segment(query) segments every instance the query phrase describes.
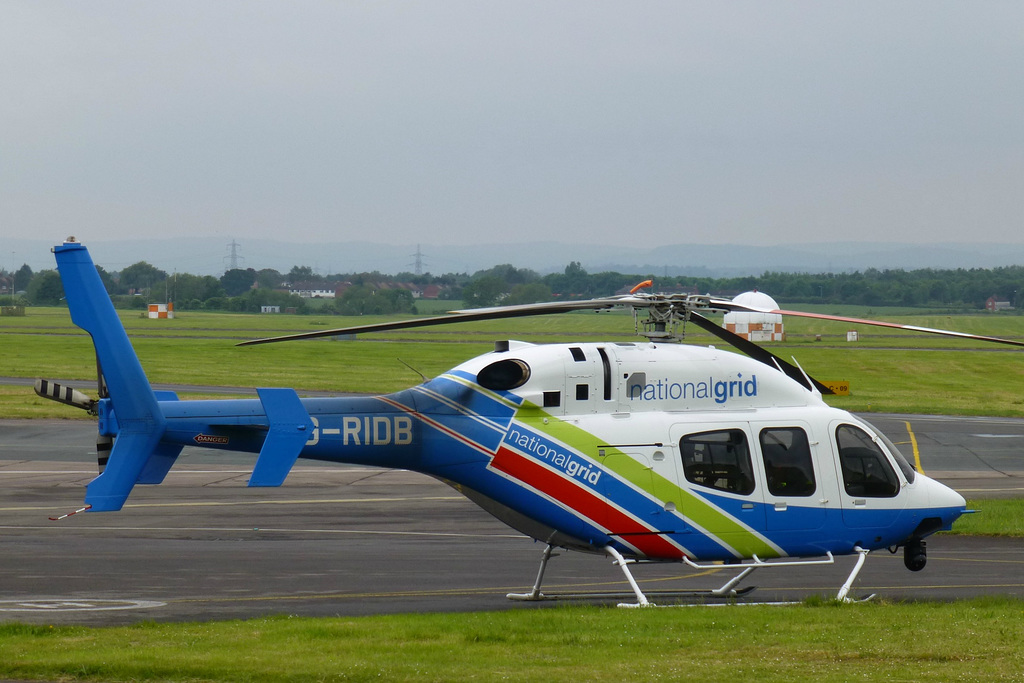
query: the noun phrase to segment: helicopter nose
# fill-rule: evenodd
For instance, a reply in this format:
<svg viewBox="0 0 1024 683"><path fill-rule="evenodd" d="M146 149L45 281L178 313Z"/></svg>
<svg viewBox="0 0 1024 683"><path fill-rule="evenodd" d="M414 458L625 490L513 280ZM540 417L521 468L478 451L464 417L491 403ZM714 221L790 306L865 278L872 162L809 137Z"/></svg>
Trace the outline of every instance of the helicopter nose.
<svg viewBox="0 0 1024 683"><path fill-rule="evenodd" d="M935 480L922 476L924 486L920 487L926 495L926 507L930 513L922 524L924 528L920 528L916 531L923 537L939 530L949 530L955 521L966 512L966 501L963 496L951 488Z"/></svg>
<svg viewBox="0 0 1024 683"><path fill-rule="evenodd" d="M962 513L966 508L966 501L963 496L951 488L933 479L928 479L929 484L928 489L929 507L945 509L948 508L959 508Z"/></svg>

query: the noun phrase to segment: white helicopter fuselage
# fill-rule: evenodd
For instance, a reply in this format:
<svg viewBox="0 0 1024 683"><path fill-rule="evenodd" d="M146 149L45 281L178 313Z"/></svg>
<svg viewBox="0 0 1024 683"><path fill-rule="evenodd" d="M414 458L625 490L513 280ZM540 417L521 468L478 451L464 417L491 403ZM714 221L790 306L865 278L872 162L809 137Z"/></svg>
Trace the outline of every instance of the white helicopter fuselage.
<svg viewBox="0 0 1024 683"><path fill-rule="evenodd" d="M729 561L753 558L800 557L920 544L921 539L949 525L965 511L965 500L956 492L916 471L881 433L848 412L828 406L820 396L778 370L744 356L710 347L652 343L531 344L505 341L495 349L418 386L386 396L294 399L291 418L280 417L271 393L291 390L261 390L261 400L209 401L160 400L164 444L261 452L249 485L280 485L295 457L409 469L442 479L510 526L551 545L603 553L610 545L627 557L649 560ZM311 431L300 433L291 458L281 465L282 448L269 448L280 426L308 415ZM117 418L101 412L101 433L118 434Z"/></svg>
<svg viewBox="0 0 1024 683"><path fill-rule="evenodd" d="M614 541L629 555L650 559L722 560L816 555L903 545L947 527L964 511L965 501L958 493L916 472L894 446L869 425L845 411L829 407L818 394L763 364L721 349L673 344L633 343L533 345L512 342L456 368L446 376L477 385L475 390L518 403L489 469L511 479L574 519L575 533L557 513L547 525L535 514L522 514L539 506L519 500L494 500L482 490L466 494L510 524L539 539L583 550L597 550Z"/></svg>

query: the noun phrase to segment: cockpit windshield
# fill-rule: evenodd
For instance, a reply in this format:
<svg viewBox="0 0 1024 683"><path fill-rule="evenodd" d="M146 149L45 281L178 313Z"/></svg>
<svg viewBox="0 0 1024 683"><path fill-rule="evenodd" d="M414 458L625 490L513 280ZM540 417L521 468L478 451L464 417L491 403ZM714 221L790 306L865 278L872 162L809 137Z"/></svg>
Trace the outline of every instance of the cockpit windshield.
<svg viewBox="0 0 1024 683"><path fill-rule="evenodd" d="M873 425L865 422L877 436L895 460L908 483L914 483L917 472L915 467L911 464L894 443L880 430Z"/></svg>

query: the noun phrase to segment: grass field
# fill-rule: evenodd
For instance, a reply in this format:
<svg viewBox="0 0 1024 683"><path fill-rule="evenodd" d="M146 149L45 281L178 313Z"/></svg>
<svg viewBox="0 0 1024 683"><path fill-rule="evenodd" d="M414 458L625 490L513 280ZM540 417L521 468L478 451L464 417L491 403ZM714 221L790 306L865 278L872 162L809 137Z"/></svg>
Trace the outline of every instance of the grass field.
<svg viewBox="0 0 1024 683"><path fill-rule="evenodd" d="M958 519L952 532L943 532L952 534L986 536L1024 537L1024 498L1011 498L1009 499L984 499L967 501L967 510L975 510L978 514L967 514Z"/></svg>
<svg viewBox="0 0 1024 683"><path fill-rule="evenodd" d="M310 341L254 347L237 347L233 344L246 339L376 322L381 318L184 313L174 320L150 320L135 312L123 312L122 319L152 382L239 386L289 386L309 390L379 393L402 389L421 381L417 372L432 377L492 347L494 340L511 338L537 342L601 340L636 341L631 315L618 313L585 313L473 323L364 336L352 341ZM858 343L845 342L848 324L813 320L787 319L787 341L768 346L777 356L794 357L809 374L823 380L849 380L852 395L827 399L835 406L855 411L1008 416L1024 417L1024 350L985 343L862 327ZM77 379L87 391L96 380L90 339L71 324L66 308L29 309L25 317L0 317L0 376ZM951 316L930 314L898 317L899 322L1023 340L1024 317L993 315ZM0 415L78 417L77 411L54 404L31 404L31 390L0 390ZM693 327L687 341L698 344L722 344L716 339ZM887 312L846 308L828 312L854 316L880 315Z"/></svg>
<svg viewBox="0 0 1024 683"><path fill-rule="evenodd" d="M14 625L0 626L0 676L21 679L119 681L500 681L644 681L667 680L732 681L856 680L875 681L1019 681L1024 673L1024 603L1013 599L985 599L951 603L838 605L830 602L783 607L761 606L628 610L588 607L565 607L468 614L423 614L358 618L305 619L286 617L202 624L150 624L103 629Z"/></svg>

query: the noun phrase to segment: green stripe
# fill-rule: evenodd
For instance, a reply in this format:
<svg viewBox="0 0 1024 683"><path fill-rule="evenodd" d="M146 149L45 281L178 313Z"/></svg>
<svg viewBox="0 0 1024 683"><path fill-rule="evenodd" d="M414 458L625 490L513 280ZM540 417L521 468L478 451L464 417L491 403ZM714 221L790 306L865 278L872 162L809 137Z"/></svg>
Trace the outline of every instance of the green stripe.
<svg viewBox="0 0 1024 683"><path fill-rule="evenodd" d="M453 374L446 373L441 377L459 383L497 402L501 403L510 408L516 409L517 404L506 397L480 386L479 384Z"/></svg>
<svg viewBox="0 0 1024 683"><path fill-rule="evenodd" d="M535 430L556 439L597 460L607 469L660 501L675 501L679 512L707 532L713 539L734 549L745 557L756 555L764 560L780 554L763 536L744 527L735 519L708 501L649 469L619 449L607 445L597 437L583 429L551 415L535 404L526 401L514 418ZM604 459L598 455L602 451L605 455Z"/></svg>

